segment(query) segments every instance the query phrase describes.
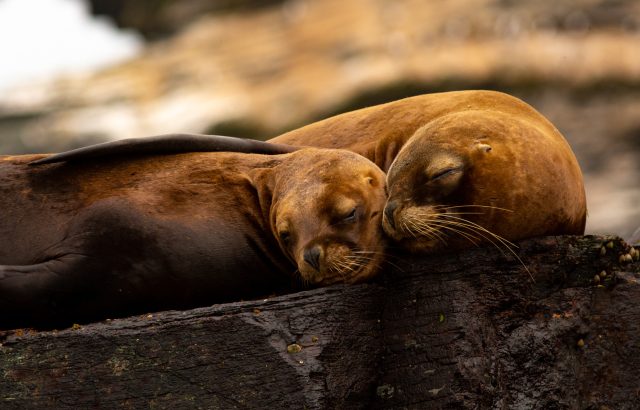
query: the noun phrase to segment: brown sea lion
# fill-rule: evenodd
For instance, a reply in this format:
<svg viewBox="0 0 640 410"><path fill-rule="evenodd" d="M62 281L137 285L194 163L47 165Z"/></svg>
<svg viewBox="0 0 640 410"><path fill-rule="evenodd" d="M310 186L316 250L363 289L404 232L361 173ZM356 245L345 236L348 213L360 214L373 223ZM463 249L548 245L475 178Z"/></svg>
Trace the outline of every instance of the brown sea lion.
<svg viewBox="0 0 640 410"><path fill-rule="evenodd" d="M571 148L556 128L537 111L519 99L500 92L484 91L461 91L418 96L346 113L314 123L274 138L270 142L304 146L349 149L370 159L388 173L389 198L385 208L384 227L389 236L412 250L425 252L466 247L473 243L491 242L502 248L511 246L508 241L541 235L568 234L583 234L586 220L586 203L582 174Z"/></svg>
<svg viewBox="0 0 640 410"><path fill-rule="evenodd" d="M383 172L366 158L344 150L305 149L274 156L233 153L198 153L120 157L33 167L27 164L47 156L0 156L0 209L0 327L32 326L53 327L165 309L183 309L291 290L298 281L316 285L359 282L373 276L382 258L381 216L385 201Z"/></svg>

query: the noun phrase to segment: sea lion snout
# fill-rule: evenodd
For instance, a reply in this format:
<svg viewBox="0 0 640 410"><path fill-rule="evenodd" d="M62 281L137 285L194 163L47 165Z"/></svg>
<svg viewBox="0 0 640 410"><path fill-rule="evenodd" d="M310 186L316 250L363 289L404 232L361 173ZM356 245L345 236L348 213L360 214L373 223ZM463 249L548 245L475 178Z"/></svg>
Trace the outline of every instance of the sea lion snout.
<svg viewBox="0 0 640 410"><path fill-rule="evenodd" d="M386 221L390 226L390 227L394 229L396 228L395 223L395 219L394 214L399 204L398 201L392 200L394 201L389 201L386 205L384 209L384 216Z"/></svg>
<svg viewBox="0 0 640 410"><path fill-rule="evenodd" d="M315 245L311 247L304 250L303 254L303 258L305 262L317 271L320 271L320 260L323 253L322 249L319 245Z"/></svg>

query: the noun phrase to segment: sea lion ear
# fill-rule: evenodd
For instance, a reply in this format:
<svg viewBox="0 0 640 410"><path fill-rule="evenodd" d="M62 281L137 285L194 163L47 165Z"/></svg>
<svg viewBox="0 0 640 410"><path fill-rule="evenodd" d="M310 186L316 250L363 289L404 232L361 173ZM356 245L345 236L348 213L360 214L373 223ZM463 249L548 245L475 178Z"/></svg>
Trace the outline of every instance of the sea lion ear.
<svg viewBox="0 0 640 410"><path fill-rule="evenodd" d="M375 150L373 162L385 172L388 172L392 164L395 160L403 145L396 142L393 138L389 137L385 137L378 141L375 147Z"/></svg>
<svg viewBox="0 0 640 410"><path fill-rule="evenodd" d="M382 185L384 185L384 179L380 179L370 175L365 177L364 177L363 181L366 186L372 189L376 189Z"/></svg>
<svg viewBox="0 0 640 410"><path fill-rule="evenodd" d="M492 147L488 144L480 142L478 142L475 144L475 148L479 151L487 153L491 151L492 149Z"/></svg>
<svg viewBox="0 0 640 410"><path fill-rule="evenodd" d="M271 168L258 168L249 172L249 181L252 187L254 188L257 195L261 210L267 219L269 220L270 211L273 200L273 193L275 189L275 179Z"/></svg>
<svg viewBox="0 0 640 410"><path fill-rule="evenodd" d="M113 157L121 155L145 155L172 154L190 152L236 152L273 155L293 152L301 148L288 145L226 136L190 134L167 134L150 137L124 139L89 146L57 154L31 162L30 165L37 165L68 161L86 160L91 158L108 157Z"/></svg>

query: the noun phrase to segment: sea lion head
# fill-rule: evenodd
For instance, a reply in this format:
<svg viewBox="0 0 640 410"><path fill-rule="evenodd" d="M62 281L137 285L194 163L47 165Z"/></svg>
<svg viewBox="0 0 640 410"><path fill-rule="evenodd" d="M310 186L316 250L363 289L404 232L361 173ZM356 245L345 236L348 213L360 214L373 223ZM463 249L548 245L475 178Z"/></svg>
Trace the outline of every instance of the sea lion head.
<svg viewBox="0 0 640 410"><path fill-rule="evenodd" d="M270 214L270 224L282 250L295 263L303 281L315 285L326 285L339 282L353 283L365 280L375 274L383 258L383 235L381 227L382 213L386 198L385 191L385 175L374 163L356 154L344 150L304 149L290 155L291 159L280 166L274 186Z"/></svg>
<svg viewBox="0 0 640 410"><path fill-rule="evenodd" d="M542 235L567 234L583 234L586 215L586 206L582 176L574 155L563 137L548 123L540 124L538 119L525 117L521 118L492 111L467 111L451 114L437 119L418 129L401 150L388 171L387 182L389 197L384 211L383 226L386 233L410 251L428 253L445 249L454 250L482 243L491 243L503 249L510 247L513 240Z"/></svg>

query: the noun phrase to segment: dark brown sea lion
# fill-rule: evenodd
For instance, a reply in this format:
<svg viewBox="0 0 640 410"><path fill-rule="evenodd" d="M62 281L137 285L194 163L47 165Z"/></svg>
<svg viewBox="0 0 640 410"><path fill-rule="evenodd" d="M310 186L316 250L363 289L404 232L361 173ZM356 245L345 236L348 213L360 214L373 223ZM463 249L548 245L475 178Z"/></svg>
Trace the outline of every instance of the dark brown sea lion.
<svg viewBox="0 0 640 410"><path fill-rule="evenodd" d="M366 158L344 150L303 149L287 154L271 156L233 153L195 153L157 156L151 155L36 166L27 165L45 156L0 156L0 245L0 327L32 326L51 327L166 309L183 309L291 290L296 278L313 285L363 281L374 274L382 258L381 216L385 201L383 172Z"/></svg>
<svg viewBox="0 0 640 410"><path fill-rule="evenodd" d="M412 250L425 252L466 247L473 243L491 242L503 248L510 247L509 241L541 235L568 234L583 234L586 218L586 203L582 174L571 148L555 127L531 106L516 98L503 93L488 91L461 91L418 96L343 114L309 125L274 138L270 142L304 146L349 149L370 159L388 173L389 198L385 209L384 228L390 236Z"/></svg>

